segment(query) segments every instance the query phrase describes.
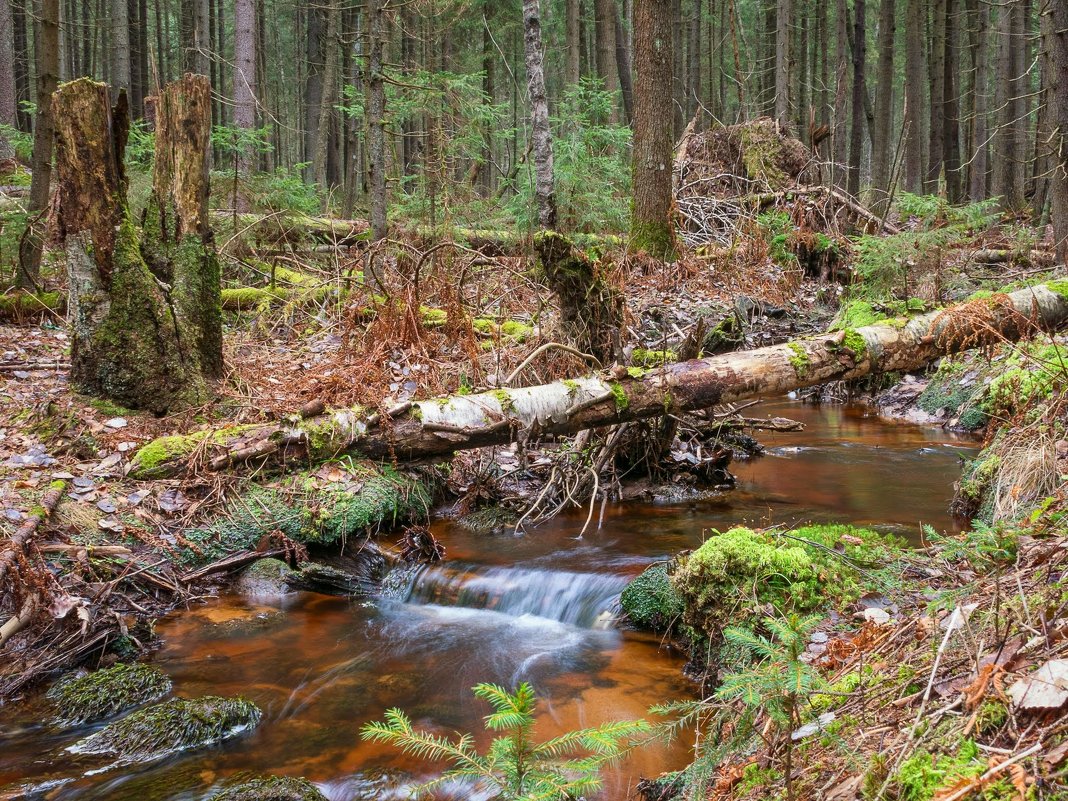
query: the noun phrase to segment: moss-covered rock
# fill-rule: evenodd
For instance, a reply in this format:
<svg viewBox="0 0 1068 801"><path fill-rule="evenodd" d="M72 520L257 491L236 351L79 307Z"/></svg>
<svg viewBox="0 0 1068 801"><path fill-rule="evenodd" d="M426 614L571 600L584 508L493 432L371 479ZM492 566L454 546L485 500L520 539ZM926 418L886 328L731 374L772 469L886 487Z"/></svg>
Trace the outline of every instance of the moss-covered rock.
<svg viewBox="0 0 1068 801"><path fill-rule="evenodd" d="M668 630L680 620L684 610L683 600L671 582L667 563L658 563L649 567L641 574L630 582L621 594L620 603L629 620L637 627L659 631Z"/></svg>
<svg viewBox="0 0 1068 801"><path fill-rule="evenodd" d="M170 692L173 683L159 668L139 663L129 663L102 669L86 675L59 682L48 691L47 696L54 704L57 721L67 724L79 724L103 720L140 705L158 700Z"/></svg>
<svg viewBox="0 0 1068 801"><path fill-rule="evenodd" d="M670 581L685 606L683 620L698 632L716 640L724 626L757 626L770 606L776 610L804 612L850 602L869 588L872 576L895 561L898 543L892 538L870 530L835 525L806 526L785 534L773 530L759 531L741 527L712 535L700 548L681 560Z"/></svg>
<svg viewBox="0 0 1068 801"><path fill-rule="evenodd" d="M268 776L253 776L247 774L236 777L236 782L209 797L208 801L326 801L326 797L315 785L303 778Z"/></svg>
<svg viewBox="0 0 1068 801"><path fill-rule="evenodd" d="M291 591L287 581L293 572L285 562L278 559L268 558L258 560L243 570L238 577L234 585L234 590L247 597L260 599L281 597Z"/></svg>
<svg viewBox="0 0 1068 801"><path fill-rule="evenodd" d="M136 711L71 746L70 750L78 753L114 755L120 762L135 762L148 761L173 753L200 747L228 739L259 724L262 714L258 707L247 699L206 696L198 699L177 698Z"/></svg>

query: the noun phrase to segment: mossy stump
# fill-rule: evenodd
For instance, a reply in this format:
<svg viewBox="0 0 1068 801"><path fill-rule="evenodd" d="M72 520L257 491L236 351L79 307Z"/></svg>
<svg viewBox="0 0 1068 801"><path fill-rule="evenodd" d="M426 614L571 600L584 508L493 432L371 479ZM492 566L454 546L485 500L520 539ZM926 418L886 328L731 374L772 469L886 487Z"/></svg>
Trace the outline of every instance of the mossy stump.
<svg viewBox="0 0 1068 801"><path fill-rule="evenodd" d="M303 778L268 776L252 776L247 773L237 776L237 782L210 796L208 801L327 801L326 797L314 784Z"/></svg>

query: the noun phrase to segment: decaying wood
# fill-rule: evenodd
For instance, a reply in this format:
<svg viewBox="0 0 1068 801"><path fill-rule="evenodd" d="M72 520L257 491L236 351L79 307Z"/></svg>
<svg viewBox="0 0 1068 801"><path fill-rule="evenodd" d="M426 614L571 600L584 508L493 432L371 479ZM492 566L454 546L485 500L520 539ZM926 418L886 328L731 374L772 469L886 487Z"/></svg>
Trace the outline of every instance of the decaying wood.
<svg viewBox="0 0 1068 801"><path fill-rule="evenodd" d="M362 409L338 410L304 420L297 418L229 434L225 430L157 441L138 452L131 475L143 478L190 473L196 464L220 471L248 461L278 467L354 453L374 458L411 460L444 456L454 451L506 443L518 438L570 434L586 429L712 407L760 395L772 395L838 380L853 380L873 373L915 370L944 355L990 345L1003 339L1017 340L1041 330L1055 331L1068 322L1068 299L1059 286L1040 285L905 319L799 339L784 344L687 361L648 371L622 368L546 385L448 397L402 405L386 422Z"/></svg>
<svg viewBox="0 0 1068 801"><path fill-rule="evenodd" d="M228 555L198 569L184 573L177 578L180 582L186 584L194 582L211 575L233 571L260 560L285 556L287 552L283 547L266 551L248 550Z"/></svg>
<svg viewBox="0 0 1068 801"><path fill-rule="evenodd" d="M794 197L806 195L821 195L831 198L847 208L859 217L876 226L883 232L889 234L895 234L900 233L900 228L872 212L858 203L845 193L835 188L821 185L799 186L782 191L766 193L754 196L754 200L757 206L761 208L776 202Z"/></svg>
<svg viewBox="0 0 1068 801"><path fill-rule="evenodd" d="M0 587L4 587L7 576L15 566L20 555L24 553L30 541L42 522L52 514L62 497L66 486L65 482L60 481L42 495L39 508L25 520L12 537L9 544L0 554Z"/></svg>

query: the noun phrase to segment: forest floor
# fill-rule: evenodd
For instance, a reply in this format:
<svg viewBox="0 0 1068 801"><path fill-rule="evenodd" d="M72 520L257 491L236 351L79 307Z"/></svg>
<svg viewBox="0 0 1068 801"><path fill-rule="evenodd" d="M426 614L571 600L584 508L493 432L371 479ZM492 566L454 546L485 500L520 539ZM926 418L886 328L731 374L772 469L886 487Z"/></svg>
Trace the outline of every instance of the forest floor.
<svg viewBox="0 0 1068 801"><path fill-rule="evenodd" d="M588 360L556 345L562 340L555 299L522 237L504 244L415 233L374 245L269 236L243 220L236 233L220 233L227 293L224 376L214 401L159 419L73 393L66 378L70 344L62 316L0 305L0 399L13 412L0 421L0 515L6 538L28 526L35 584L5 589L5 626L29 610L25 622L1 634L0 699L19 699L38 681L90 658L97 666L128 657L151 645L151 619L165 610L210 594L232 571L264 555L329 561L328 550L398 520L420 524L435 503L467 511L504 504L513 520L551 480L574 441L539 442L520 462L513 448L458 456L447 476L433 467L371 466L350 459L312 466L293 477L199 472L182 479L135 480L128 475L135 452L160 436L280 419L310 406L385 408L407 401L505 386L530 386L590 371ZM863 394L891 413L986 430L986 449L961 479L964 509L990 521L961 538L946 540L903 575L899 592L864 621L841 609L840 626L826 626L805 645L811 663L834 690L805 714L819 725L799 739L790 784L795 797L919 799L1056 798L1067 752L1062 704L1068 701L1060 658L1068 631L1062 587L1067 542L1061 485L1067 446L1060 344L1045 340L947 360L927 376L877 378L860 386L835 385L810 391L814 399L838 400ZM991 223L989 210L956 211L915 197L893 216L893 231L852 239L830 222L828 198L786 197L785 207L742 222L737 244L691 243L677 263L626 255L618 243L593 241L599 273L625 300L623 356L629 366L654 367L675 359L703 320L705 353L753 348L827 330L836 324L855 327L1051 276L1042 236L1014 220ZM783 742L768 717L763 738L703 777L709 798L782 798L786 792ZM416 524L402 530L383 558L435 553ZM1065 694L1030 705L1016 684L1045 676ZM374 260L385 266L387 297L376 296L364 288L359 275ZM691 462L691 444L675 442L680 458L655 465L669 481ZM672 782L650 783L647 799L673 797ZM49 490L63 483L54 511L42 508ZM63 290L61 271L46 275L50 290ZM322 574L339 591L352 591L342 578ZM355 509L347 498L374 495Z"/></svg>

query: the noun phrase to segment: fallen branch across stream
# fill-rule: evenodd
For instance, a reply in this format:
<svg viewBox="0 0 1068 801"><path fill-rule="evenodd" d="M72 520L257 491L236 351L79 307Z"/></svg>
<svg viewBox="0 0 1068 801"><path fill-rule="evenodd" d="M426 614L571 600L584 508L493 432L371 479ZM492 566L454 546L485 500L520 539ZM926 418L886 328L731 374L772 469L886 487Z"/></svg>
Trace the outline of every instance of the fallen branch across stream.
<svg viewBox="0 0 1068 801"><path fill-rule="evenodd" d="M838 380L851 380L874 373L917 370L943 355L1056 330L1068 323L1068 281L1050 283L973 301L910 318L900 318L861 328L832 332L759 349L685 361L653 370L617 367L590 376L543 385L406 403L382 414L359 408L330 411L304 419L294 418L250 428L216 430L155 440L136 454L132 476L150 478L229 469L246 463L283 469L290 464L320 461L348 453L383 459L414 460L447 456L454 451L508 443L514 440L566 434L619 423L708 408L760 395L772 395Z"/></svg>

